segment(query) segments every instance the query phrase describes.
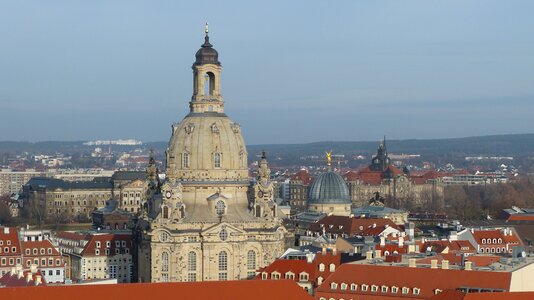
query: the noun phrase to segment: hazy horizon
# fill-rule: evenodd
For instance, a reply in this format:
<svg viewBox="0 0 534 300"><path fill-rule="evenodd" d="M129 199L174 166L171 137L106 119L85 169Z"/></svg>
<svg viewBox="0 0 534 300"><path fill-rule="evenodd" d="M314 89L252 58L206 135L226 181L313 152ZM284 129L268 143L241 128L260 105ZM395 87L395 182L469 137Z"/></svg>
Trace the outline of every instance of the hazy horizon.
<svg viewBox="0 0 534 300"><path fill-rule="evenodd" d="M528 1L342 1L334 3L304 1L253 3L247 1L225 2L210 1L183 3L168 1L5 1L0 2L0 113L1 141L79 141L130 138L146 141L168 141L172 123L180 121L187 113L192 90L192 65L195 53L203 41L203 27L206 20L210 21L210 40L219 53L219 58L223 66L222 87L226 113L241 125L247 145L302 143L325 141L377 141L384 135L393 140L451 138L532 132L532 116L534 102L534 2Z"/></svg>

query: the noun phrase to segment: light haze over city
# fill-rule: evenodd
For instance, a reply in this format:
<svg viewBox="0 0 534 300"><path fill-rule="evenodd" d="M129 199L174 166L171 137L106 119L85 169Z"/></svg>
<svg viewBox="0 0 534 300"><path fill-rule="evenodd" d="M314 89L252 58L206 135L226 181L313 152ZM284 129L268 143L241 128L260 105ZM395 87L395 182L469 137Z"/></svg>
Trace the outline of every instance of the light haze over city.
<svg viewBox="0 0 534 300"><path fill-rule="evenodd" d="M195 53L204 40L204 22L210 23L210 41L218 52L223 68L221 87L227 115L242 125L245 140L250 144L309 142L331 140L377 140L385 134L391 139L453 137L532 132L532 114L534 107L534 2L530 1L484 1L233 1L0 1L0 128L4 128L0 140L19 140L30 141L134 138L146 141L168 141L172 122L179 122L187 113L192 91L192 65Z"/></svg>

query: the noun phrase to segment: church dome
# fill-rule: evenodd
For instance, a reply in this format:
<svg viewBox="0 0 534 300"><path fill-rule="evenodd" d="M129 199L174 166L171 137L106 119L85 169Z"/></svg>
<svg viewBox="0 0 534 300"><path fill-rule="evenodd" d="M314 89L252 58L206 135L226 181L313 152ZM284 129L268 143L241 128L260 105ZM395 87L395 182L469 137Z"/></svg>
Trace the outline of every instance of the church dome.
<svg viewBox="0 0 534 300"><path fill-rule="evenodd" d="M247 155L245 143L240 131L239 124L232 122L224 113L212 112L197 113L191 112L178 124L173 125L173 133L168 145L167 156L167 177L188 181L239 181L248 180Z"/></svg>
<svg viewBox="0 0 534 300"><path fill-rule="evenodd" d="M350 204L351 202L349 195L349 191L347 185L341 176L334 172L330 171L325 173L320 174L313 182L310 188L308 202L311 204Z"/></svg>

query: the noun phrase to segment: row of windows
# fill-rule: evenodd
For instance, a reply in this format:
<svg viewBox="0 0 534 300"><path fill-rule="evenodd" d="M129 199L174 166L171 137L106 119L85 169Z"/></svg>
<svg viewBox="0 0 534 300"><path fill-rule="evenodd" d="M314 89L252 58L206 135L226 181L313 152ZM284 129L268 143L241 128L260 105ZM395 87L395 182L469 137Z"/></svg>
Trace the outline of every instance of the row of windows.
<svg viewBox="0 0 534 300"><path fill-rule="evenodd" d="M6 240L6 245L9 245L7 246L11 245L11 240ZM4 241L2 240L0 240L0 245L1 247L4 243Z"/></svg>
<svg viewBox="0 0 534 300"><path fill-rule="evenodd" d="M500 248L498 247L494 247L490 248L486 247L487 248L480 248L480 253L506 253L506 248L504 247ZM511 250L508 252L512 253L512 250Z"/></svg>
<svg viewBox="0 0 534 300"><path fill-rule="evenodd" d="M37 265L41 267L49 266L54 266L54 259L52 258L47 258L49 259L43 258L40 259L41 264L39 264L39 259L35 258L36 259L33 259L33 264ZM32 260L28 259L27 261L26 259L26 266L29 267L31 266L32 262ZM55 266L59 266L61 265L61 261L60 259L56 259L55 262L56 263ZM47 266L47 262L48 260L48 264Z"/></svg>
<svg viewBox="0 0 534 300"><path fill-rule="evenodd" d="M111 249L107 248L104 253L106 254L104 255L111 255ZM121 254L120 248L115 248L114 254ZM128 248L124 248L124 254L129 254L130 249ZM95 255L100 255L100 249L95 249Z"/></svg>
<svg viewBox="0 0 534 300"><path fill-rule="evenodd" d="M197 261L197 255L195 251L190 251L187 257L187 261L188 281L196 281ZM227 276L226 271L228 271L228 255L226 251L220 251L218 256L218 260L219 280L226 280ZM253 250L249 250L247 253L247 269L249 269L246 276L254 276L257 265L256 261L257 253ZM161 257L161 271L166 273L170 271L169 260L170 254L164 250Z"/></svg>
<svg viewBox="0 0 534 300"><path fill-rule="evenodd" d="M400 288L396 286L389 287L384 285L381 286L373 285L370 286L363 283L360 287L360 291L366 292L370 290L372 292L379 292L386 293L390 292L395 294L400 292L404 295L410 294L410 292L414 295L420 295L421 289L416 287L412 288L404 287ZM340 290L347 290L349 286L345 282L338 285L338 283L332 282L329 287L333 290L337 290L339 285ZM358 291L358 285L353 283L350 286L350 291Z"/></svg>
<svg viewBox="0 0 534 300"><path fill-rule="evenodd" d="M182 157L181 164L182 169L186 169L190 167L190 154L188 153L182 153ZM222 155L221 153L217 152L213 154L213 162L214 168L219 168L221 167Z"/></svg>
<svg viewBox="0 0 534 300"><path fill-rule="evenodd" d="M501 238L497 239L493 238L494 239L484 239L484 237L481 241L482 244L502 244L502 240Z"/></svg>
<svg viewBox="0 0 534 300"><path fill-rule="evenodd" d="M308 281L309 279L309 274L305 272L301 272L299 275L299 281ZM284 279L294 280L295 278L295 274L291 272L288 272L284 274ZM271 279L276 280L277 280L281 279L281 275L280 273L275 271L271 273ZM264 272L262 274L262 279L264 280L268 279L268 273Z"/></svg>
<svg viewBox="0 0 534 300"><path fill-rule="evenodd" d="M39 248L41 249L33 248L32 251L28 247L25 251L26 255L29 255L33 252L33 255L37 255L38 253L38 252L43 255L44 255L46 251L47 254L52 254L52 248L47 248L45 251L45 248Z"/></svg>
<svg viewBox="0 0 534 300"><path fill-rule="evenodd" d="M122 244L122 247L126 247L127 242L125 240L119 241L121 240L116 240L115 243L115 247L121 247ZM106 248L107 248L111 247L111 241L106 241ZM96 242L96 247L99 248L101 247L101 242L99 241Z"/></svg>
<svg viewBox="0 0 534 300"><path fill-rule="evenodd" d="M329 272L334 272L336 267L336 265L332 263L329 266ZM319 270L320 272L324 272L325 270L325 264L321 263L320 265L319 263Z"/></svg>
<svg viewBox="0 0 534 300"><path fill-rule="evenodd" d="M10 248L8 247L4 247L3 249L3 253L8 254L10 253ZM11 249L11 253L15 253L17 252L17 248L16 247L12 247ZM2 248L0 248L0 255L2 252Z"/></svg>

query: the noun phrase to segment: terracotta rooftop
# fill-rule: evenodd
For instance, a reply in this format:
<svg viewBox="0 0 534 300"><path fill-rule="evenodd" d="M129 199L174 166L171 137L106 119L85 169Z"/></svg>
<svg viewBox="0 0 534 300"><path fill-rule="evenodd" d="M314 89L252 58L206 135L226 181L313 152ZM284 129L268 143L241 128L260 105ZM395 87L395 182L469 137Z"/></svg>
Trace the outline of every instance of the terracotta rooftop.
<svg viewBox="0 0 534 300"><path fill-rule="evenodd" d="M360 235L367 229L380 227L391 226L395 228L398 228L396 224L390 219L374 218L360 218L345 216L330 215L323 218L310 226L310 231L317 232L322 232L324 227L325 233L346 234L350 236Z"/></svg>
<svg viewBox="0 0 534 300"><path fill-rule="evenodd" d="M70 300L74 298L78 300L111 299L143 300L150 299L176 299L223 300L227 299L238 300L274 300L279 299L312 300L312 297L294 282L285 280L247 280L243 281L223 281L201 282L167 283L140 283L109 285L88 285L54 286L27 288L0 288L0 299L9 299L28 300L39 299Z"/></svg>
<svg viewBox="0 0 534 300"><path fill-rule="evenodd" d="M446 290L441 293L428 299L431 300L521 300L534 299L534 292L496 292L474 293L464 293L459 291L453 290Z"/></svg>
<svg viewBox="0 0 534 300"><path fill-rule="evenodd" d="M333 274L317 289L316 296L330 298L355 298L359 295L364 295L369 299L386 299L395 295L390 288L395 287L399 288L398 294L409 299L427 299L434 295L436 290L455 289L463 287L483 288L493 290L509 290L511 282L511 272L473 271L447 269L413 268L401 266L369 265L348 263L340 266L337 271ZM339 284L345 283L350 286L345 290L341 290L339 285L335 290L331 288L332 281ZM409 288L409 293L403 296L400 290L403 286ZM358 288L354 292L349 288L352 283L357 284ZM361 284L368 285L368 291L362 291ZM371 291L372 284L378 286L378 291ZM387 292L380 291L382 286L389 287ZM419 289L419 293L415 296L414 288Z"/></svg>

